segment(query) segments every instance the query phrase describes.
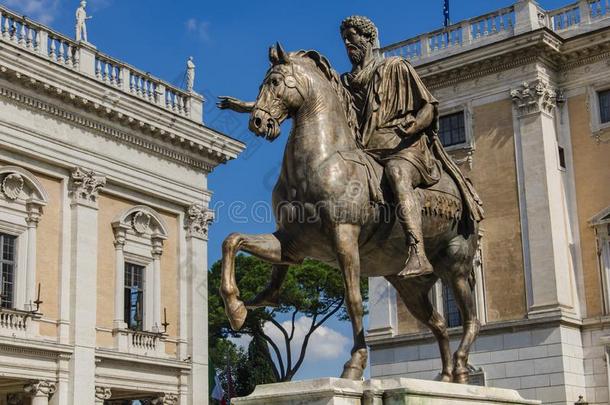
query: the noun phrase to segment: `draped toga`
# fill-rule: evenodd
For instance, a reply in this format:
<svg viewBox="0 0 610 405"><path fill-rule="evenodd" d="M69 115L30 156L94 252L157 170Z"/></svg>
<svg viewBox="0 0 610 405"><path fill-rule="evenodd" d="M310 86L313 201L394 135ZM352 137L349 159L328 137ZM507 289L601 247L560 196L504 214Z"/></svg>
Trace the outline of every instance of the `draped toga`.
<svg viewBox="0 0 610 405"><path fill-rule="evenodd" d="M357 140L362 149L373 157L384 166L389 160L400 159L408 161L419 171L422 180L418 187L429 187L439 182L443 168L457 183L465 203L465 212L470 220L479 221L483 219L482 203L471 184L463 175L460 170L443 148L437 135L438 129L438 102L428 90L413 67L406 59L398 57L375 58L357 73L347 73L341 76L343 84L352 95L352 102L358 118ZM406 131L415 121L417 114L427 103L434 106L435 116L432 124L418 134L408 135Z"/></svg>

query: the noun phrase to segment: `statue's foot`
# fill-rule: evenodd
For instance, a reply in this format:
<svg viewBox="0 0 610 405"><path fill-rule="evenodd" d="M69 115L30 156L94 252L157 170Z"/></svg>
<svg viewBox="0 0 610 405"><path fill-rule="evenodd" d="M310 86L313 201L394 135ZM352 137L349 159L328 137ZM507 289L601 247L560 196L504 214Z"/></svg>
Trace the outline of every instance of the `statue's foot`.
<svg viewBox="0 0 610 405"><path fill-rule="evenodd" d="M234 331L238 331L242 328L247 316L247 311L246 307L242 301L236 299L226 306L225 311L226 315L229 320L231 327Z"/></svg>
<svg viewBox="0 0 610 405"><path fill-rule="evenodd" d="M272 307L274 308L279 306L279 292L276 288L267 287L262 291L253 299L245 303L247 309L253 309L265 307Z"/></svg>
<svg viewBox="0 0 610 405"><path fill-rule="evenodd" d="M404 278L412 278L430 275L434 272L434 270L424 253L418 253L417 249L412 249L403 269L398 275L399 277Z"/></svg>

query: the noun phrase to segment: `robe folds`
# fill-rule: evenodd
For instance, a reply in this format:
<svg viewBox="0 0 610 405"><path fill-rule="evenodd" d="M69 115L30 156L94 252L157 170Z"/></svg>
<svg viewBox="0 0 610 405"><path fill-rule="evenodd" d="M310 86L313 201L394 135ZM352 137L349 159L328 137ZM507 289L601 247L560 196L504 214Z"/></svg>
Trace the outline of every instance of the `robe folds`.
<svg viewBox="0 0 610 405"><path fill-rule="evenodd" d="M482 203L470 182L463 175L460 170L443 148L438 135L438 102L428 90L413 67L406 59L399 57L375 58L357 73L347 73L342 76L342 83L352 95L352 102L358 118L357 140L362 149L383 165L391 160L400 159L408 161L419 170L422 181L419 187L430 187L439 181L443 168L455 180L465 202L464 213L468 221L479 221L483 219ZM435 115L432 125L416 135L408 135L406 131L415 122L417 114L427 103L434 106Z"/></svg>

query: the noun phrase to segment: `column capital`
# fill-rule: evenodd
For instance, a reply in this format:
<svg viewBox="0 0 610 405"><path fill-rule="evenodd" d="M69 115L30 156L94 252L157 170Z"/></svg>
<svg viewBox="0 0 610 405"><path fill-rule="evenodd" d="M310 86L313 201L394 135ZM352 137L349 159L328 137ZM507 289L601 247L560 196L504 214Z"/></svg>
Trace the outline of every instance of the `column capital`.
<svg viewBox="0 0 610 405"><path fill-rule="evenodd" d="M95 396L96 400L102 401L110 399L112 395L111 389L107 387L96 386L95 389Z"/></svg>
<svg viewBox="0 0 610 405"><path fill-rule="evenodd" d="M37 202L27 202L26 207L27 213L26 222L29 227L37 227L43 213L43 205Z"/></svg>
<svg viewBox="0 0 610 405"><path fill-rule="evenodd" d="M159 260L163 253L163 245L164 241L166 238L158 235L154 235L151 237L152 247L152 255L154 259Z"/></svg>
<svg viewBox="0 0 610 405"><path fill-rule="evenodd" d="M42 381L36 381L28 384L24 385L24 390L26 394L32 397L49 397L55 393L56 389L56 385L54 382Z"/></svg>
<svg viewBox="0 0 610 405"><path fill-rule="evenodd" d="M191 238L192 237L199 238L207 240L209 225L214 221L214 215L213 211L206 208L201 204L197 203L192 203L186 211L185 222L184 227L187 232L187 237Z"/></svg>
<svg viewBox="0 0 610 405"><path fill-rule="evenodd" d="M99 191L106 185L106 179L104 176L98 175L93 171L88 170L81 167L77 167L72 171L70 185L69 187L72 204L80 204L89 206L93 208L97 208L97 203Z"/></svg>
<svg viewBox="0 0 610 405"><path fill-rule="evenodd" d="M521 118L533 114L543 113L552 116L557 105L557 90L547 83L541 80L537 80L532 82L525 82L517 88L511 90L511 97L518 113L518 117Z"/></svg>

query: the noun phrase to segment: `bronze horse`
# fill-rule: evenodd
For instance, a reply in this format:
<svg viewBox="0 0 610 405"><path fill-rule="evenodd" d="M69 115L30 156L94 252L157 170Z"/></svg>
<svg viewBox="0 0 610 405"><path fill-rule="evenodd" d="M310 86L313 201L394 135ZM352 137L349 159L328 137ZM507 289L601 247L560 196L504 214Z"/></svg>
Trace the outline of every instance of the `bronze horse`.
<svg viewBox="0 0 610 405"><path fill-rule="evenodd" d="M272 142L280 135L280 124L289 117L293 119L292 129L285 149L281 173L273 192L273 201L278 229L272 234L250 235L235 233L224 239L223 248L221 294L224 300L225 311L233 328L238 331L246 319L247 309L276 303L279 289L290 264L300 263L304 258L313 258L338 267L344 278L347 309L352 322L354 345L342 374L342 378L361 379L367 363L367 352L363 324L363 304L359 286L360 277L383 276L393 285L409 310L418 320L429 327L438 341L442 362L441 381L466 383L468 379L468 354L480 328L475 309L473 293L473 261L478 245L478 229L464 232L460 224L464 204L455 181L445 172L438 184L430 188L417 190L421 199L426 253L435 270L434 274L415 278L403 278L397 275L403 268L408 253L405 237L389 204L374 204L373 194L381 185L371 180L381 167L366 157L356 143L354 129L348 124L347 95L336 73L325 58L315 51L286 53L279 44L270 50L271 66L261 87L256 103L251 105L250 130ZM274 277L267 288L246 306L240 299L234 271L234 258L239 251L247 252L271 263L274 268ZM452 358L445 320L433 307L429 299L429 291L439 278L452 288L463 319L463 337L460 345Z"/></svg>

